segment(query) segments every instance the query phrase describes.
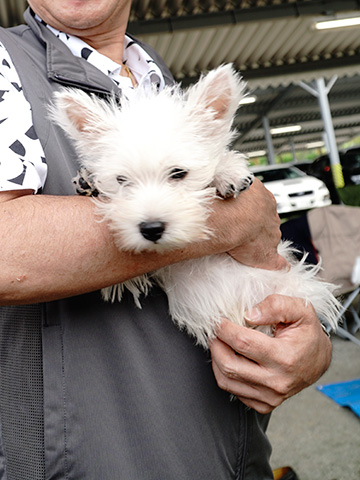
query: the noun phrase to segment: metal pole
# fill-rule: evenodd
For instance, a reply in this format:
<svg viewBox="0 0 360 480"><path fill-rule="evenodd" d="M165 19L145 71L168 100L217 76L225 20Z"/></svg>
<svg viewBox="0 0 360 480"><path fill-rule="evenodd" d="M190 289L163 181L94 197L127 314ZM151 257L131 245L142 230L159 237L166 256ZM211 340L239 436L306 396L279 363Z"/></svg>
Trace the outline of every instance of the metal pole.
<svg viewBox="0 0 360 480"><path fill-rule="evenodd" d="M329 154L331 169L334 180L335 188L343 188L345 184L337 146L335 133L333 125L330 107L328 99L328 93L335 83L337 79L337 76L333 76L327 87L323 78L317 79L315 82L315 86L309 86L303 82L299 82L299 85L311 94L318 98L322 118L324 125L324 136L326 148Z"/></svg>
<svg viewBox="0 0 360 480"><path fill-rule="evenodd" d="M317 90L320 108L329 147L329 154L331 166L336 188L343 188L345 185L337 146L335 133L332 121L331 112L328 97L328 91L323 78L316 79Z"/></svg>
<svg viewBox="0 0 360 480"><path fill-rule="evenodd" d="M267 147L267 151L268 161L269 164L275 164L275 157L273 145L272 141L272 137L270 131L269 123L268 119L265 115L263 118L263 125Z"/></svg>
<svg viewBox="0 0 360 480"><path fill-rule="evenodd" d="M296 152L295 143L293 138L291 138L290 141L290 145L292 154L292 158L293 162L296 162L297 158L296 160Z"/></svg>

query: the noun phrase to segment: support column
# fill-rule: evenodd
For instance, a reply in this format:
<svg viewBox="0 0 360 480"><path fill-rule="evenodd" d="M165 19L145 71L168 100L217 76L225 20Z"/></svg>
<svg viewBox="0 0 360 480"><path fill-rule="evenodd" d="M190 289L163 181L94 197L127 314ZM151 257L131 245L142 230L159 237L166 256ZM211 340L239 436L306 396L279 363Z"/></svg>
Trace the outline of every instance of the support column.
<svg viewBox="0 0 360 480"><path fill-rule="evenodd" d="M272 137L270 131L269 123L268 119L265 115L263 118L263 125L267 147L267 151L268 161L269 164L275 164L275 157L273 145L272 141Z"/></svg>
<svg viewBox="0 0 360 480"><path fill-rule="evenodd" d="M333 76L328 85L326 86L323 78L317 79L312 87L303 82L299 82L299 85L307 91L318 98L321 114L323 120L326 137L326 145L329 155L332 173L336 188L344 188L344 180L337 146L335 133L333 125L330 107L328 99L328 94L337 79L337 76Z"/></svg>
<svg viewBox="0 0 360 480"><path fill-rule="evenodd" d="M297 161L296 156L296 152L295 143L293 138L290 139L290 144L292 155L293 162L296 162Z"/></svg>

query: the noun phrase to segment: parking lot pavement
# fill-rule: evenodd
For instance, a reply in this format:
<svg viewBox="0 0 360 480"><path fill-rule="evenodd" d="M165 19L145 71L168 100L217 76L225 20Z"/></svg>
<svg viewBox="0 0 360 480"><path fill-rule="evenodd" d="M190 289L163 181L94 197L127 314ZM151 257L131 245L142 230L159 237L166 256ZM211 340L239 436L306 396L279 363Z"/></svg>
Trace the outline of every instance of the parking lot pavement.
<svg viewBox="0 0 360 480"><path fill-rule="evenodd" d="M341 407L316 389L316 385L340 382L360 378L360 347L351 342L333 336L333 359L330 368L316 384L306 389L288 400L274 411L269 426L268 435L273 446L273 454L271 460L273 469L283 466L291 466L297 474L300 480L360 480L360 419L349 409ZM356 337L360 339L359 332Z"/></svg>

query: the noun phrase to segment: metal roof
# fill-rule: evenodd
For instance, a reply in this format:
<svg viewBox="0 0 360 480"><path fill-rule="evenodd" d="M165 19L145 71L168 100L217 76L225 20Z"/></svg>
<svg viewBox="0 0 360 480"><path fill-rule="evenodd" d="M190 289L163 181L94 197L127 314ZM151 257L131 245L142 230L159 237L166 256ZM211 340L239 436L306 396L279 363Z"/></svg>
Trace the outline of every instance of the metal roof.
<svg viewBox="0 0 360 480"><path fill-rule="evenodd" d="M329 98L337 140L340 144L360 134L360 27L322 31L315 30L313 26L316 20L360 15L360 1L354 0L184 0L133 0L128 30L139 38L152 45L162 56L177 80L186 85L196 80L200 73L230 61L249 83L249 91L256 96L257 102L240 108L236 122L239 132L235 147L247 152L266 149L262 117L267 117L271 127L296 123L302 126L301 131L293 135L273 136L274 151L289 150L292 142L298 149L309 142L322 140L323 126L317 100L299 85L300 81L309 83L320 77L324 77L328 83L335 74L337 79L329 94ZM22 22L22 13L27 4L25 0L0 0L0 23L3 27Z"/></svg>

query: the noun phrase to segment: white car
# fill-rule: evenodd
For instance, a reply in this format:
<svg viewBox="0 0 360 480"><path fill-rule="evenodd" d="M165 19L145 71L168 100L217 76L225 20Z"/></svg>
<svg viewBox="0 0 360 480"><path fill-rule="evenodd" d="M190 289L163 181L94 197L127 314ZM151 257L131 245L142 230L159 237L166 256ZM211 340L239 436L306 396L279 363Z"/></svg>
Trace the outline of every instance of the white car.
<svg viewBox="0 0 360 480"><path fill-rule="evenodd" d="M331 204L330 193L324 182L314 177L307 175L296 167L284 164L282 165L273 165L250 167L255 176L260 179L268 190L272 192L277 202L277 210L279 214L283 214L296 211L308 210L313 208L326 206Z"/></svg>

